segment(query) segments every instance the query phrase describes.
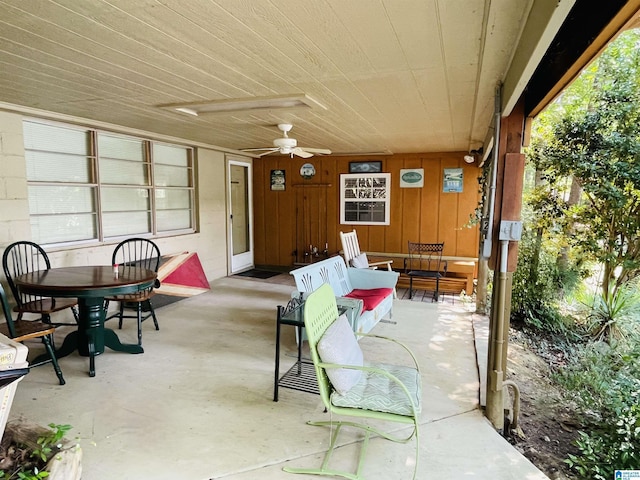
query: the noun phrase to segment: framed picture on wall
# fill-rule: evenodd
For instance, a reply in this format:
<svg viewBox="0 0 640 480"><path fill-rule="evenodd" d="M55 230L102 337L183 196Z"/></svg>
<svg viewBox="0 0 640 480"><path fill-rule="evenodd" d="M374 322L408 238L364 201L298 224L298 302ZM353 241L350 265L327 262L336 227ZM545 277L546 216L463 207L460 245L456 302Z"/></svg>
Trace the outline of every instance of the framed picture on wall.
<svg viewBox="0 0 640 480"><path fill-rule="evenodd" d="M271 170L271 191L285 191L285 170L277 170Z"/></svg>
<svg viewBox="0 0 640 480"><path fill-rule="evenodd" d="M349 162L349 173L382 173L382 161L359 161L357 162Z"/></svg>
<svg viewBox="0 0 640 480"><path fill-rule="evenodd" d="M443 178L443 192L462 193L463 189L463 168L445 168Z"/></svg>

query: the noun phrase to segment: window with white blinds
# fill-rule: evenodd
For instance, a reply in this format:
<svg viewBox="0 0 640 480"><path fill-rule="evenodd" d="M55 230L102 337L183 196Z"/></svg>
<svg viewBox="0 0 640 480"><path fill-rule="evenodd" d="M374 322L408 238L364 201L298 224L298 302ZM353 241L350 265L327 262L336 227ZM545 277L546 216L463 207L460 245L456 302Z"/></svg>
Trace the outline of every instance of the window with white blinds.
<svg viewBox="0 0 640 480"><path fill-rule="evenodd" d="M52 244L95 240L100 241L135 235L159 235L194 231L194 191L193 152L191 148L109 133L87 128L48 124L35 121L24 121L24 137L32 240L41 244Z"/></svg>

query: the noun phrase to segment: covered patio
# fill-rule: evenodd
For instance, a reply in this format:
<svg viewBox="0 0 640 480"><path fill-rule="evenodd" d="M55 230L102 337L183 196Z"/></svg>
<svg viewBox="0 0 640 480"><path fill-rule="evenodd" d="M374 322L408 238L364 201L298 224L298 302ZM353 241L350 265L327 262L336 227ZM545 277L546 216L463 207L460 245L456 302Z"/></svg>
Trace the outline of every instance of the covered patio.
<svg viewBox="0 0 640 480"><path fill-rule="evenodd" d="M87 377L87 359L74 354L60 360L67 384L59 387L50 365L34 369L19 383L10 416L43 425L51 423L72 425L70 439L77 438L83 452L83 480L164 479L281 479L290 475L282 472L282 466L317 466L329 441L329 430L306 425L306 421L326 417L319 396L289 389L280 389L279 402L273 402L274 359L276 306L287 303L293 288L292 278L286 273L264 280L233 276L213 281L209 292L158 308L160 332L144 323L144 355L128 355L108 350L98 358L96 378ZM495 431L479 407L480 379L486 354L486 322L462 301L449 298L439 304L401 299L395 300L393 323L378 323L374 333L395 337L407 343L418 356L423 375L423 405L418 478L458 478L465 475L480 479L542 479L547 478ZM372 441L364 475L371 479L410 478L415 458L414 444L396 444L377 438ZM344 432L336 463L354 468L361 439ZM286 369L295 361L296 346L293 328L283 327L281 366ZM119 335L124 342L136 342L136 322L128 322ZM389 351L371 352L369 338L361 341L366 357L384 361ZM38 353L41 345L34 343L31 355ZM59 328L61 338L68 332Z"/></svg>

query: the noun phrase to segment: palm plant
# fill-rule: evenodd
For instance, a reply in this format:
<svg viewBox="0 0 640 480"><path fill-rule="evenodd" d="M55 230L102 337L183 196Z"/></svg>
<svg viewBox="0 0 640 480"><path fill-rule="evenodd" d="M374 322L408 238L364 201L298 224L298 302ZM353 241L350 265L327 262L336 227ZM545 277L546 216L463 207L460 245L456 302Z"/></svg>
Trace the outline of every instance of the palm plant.
<svg viewBox="0 0 640 480"><path fill-rule="evenodd" d="M631 335L636 335L640 318L640 291L637 284L631 283L615 289L611 284L606 295L599 293L586 293L581 301L588 309L587 318L589 330L594 340L610 343L617 340L625 340Z"/></svg>

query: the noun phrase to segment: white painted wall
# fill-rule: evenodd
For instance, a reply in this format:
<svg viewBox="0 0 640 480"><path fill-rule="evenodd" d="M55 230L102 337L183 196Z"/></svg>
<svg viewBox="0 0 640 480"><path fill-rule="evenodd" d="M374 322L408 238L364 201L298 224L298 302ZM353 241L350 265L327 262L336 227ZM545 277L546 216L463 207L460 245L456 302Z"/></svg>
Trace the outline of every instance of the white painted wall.
<svg viewBox="0 0 640 480"><path fill-rule="evenodd" d="M198 206L197 213L198 232L194 234L154 239L163 255L184 252L197 252L208 280L211 281L227 275L227 262L225 153L205 148L196 148L196 174ZM23 114L0 111L0 252L14 241L31 239L29 216L25 158L22 128ZM47 249L53 267L95 264L110 264L114 243L85 247L69 247L52 250Z"/></svg>

